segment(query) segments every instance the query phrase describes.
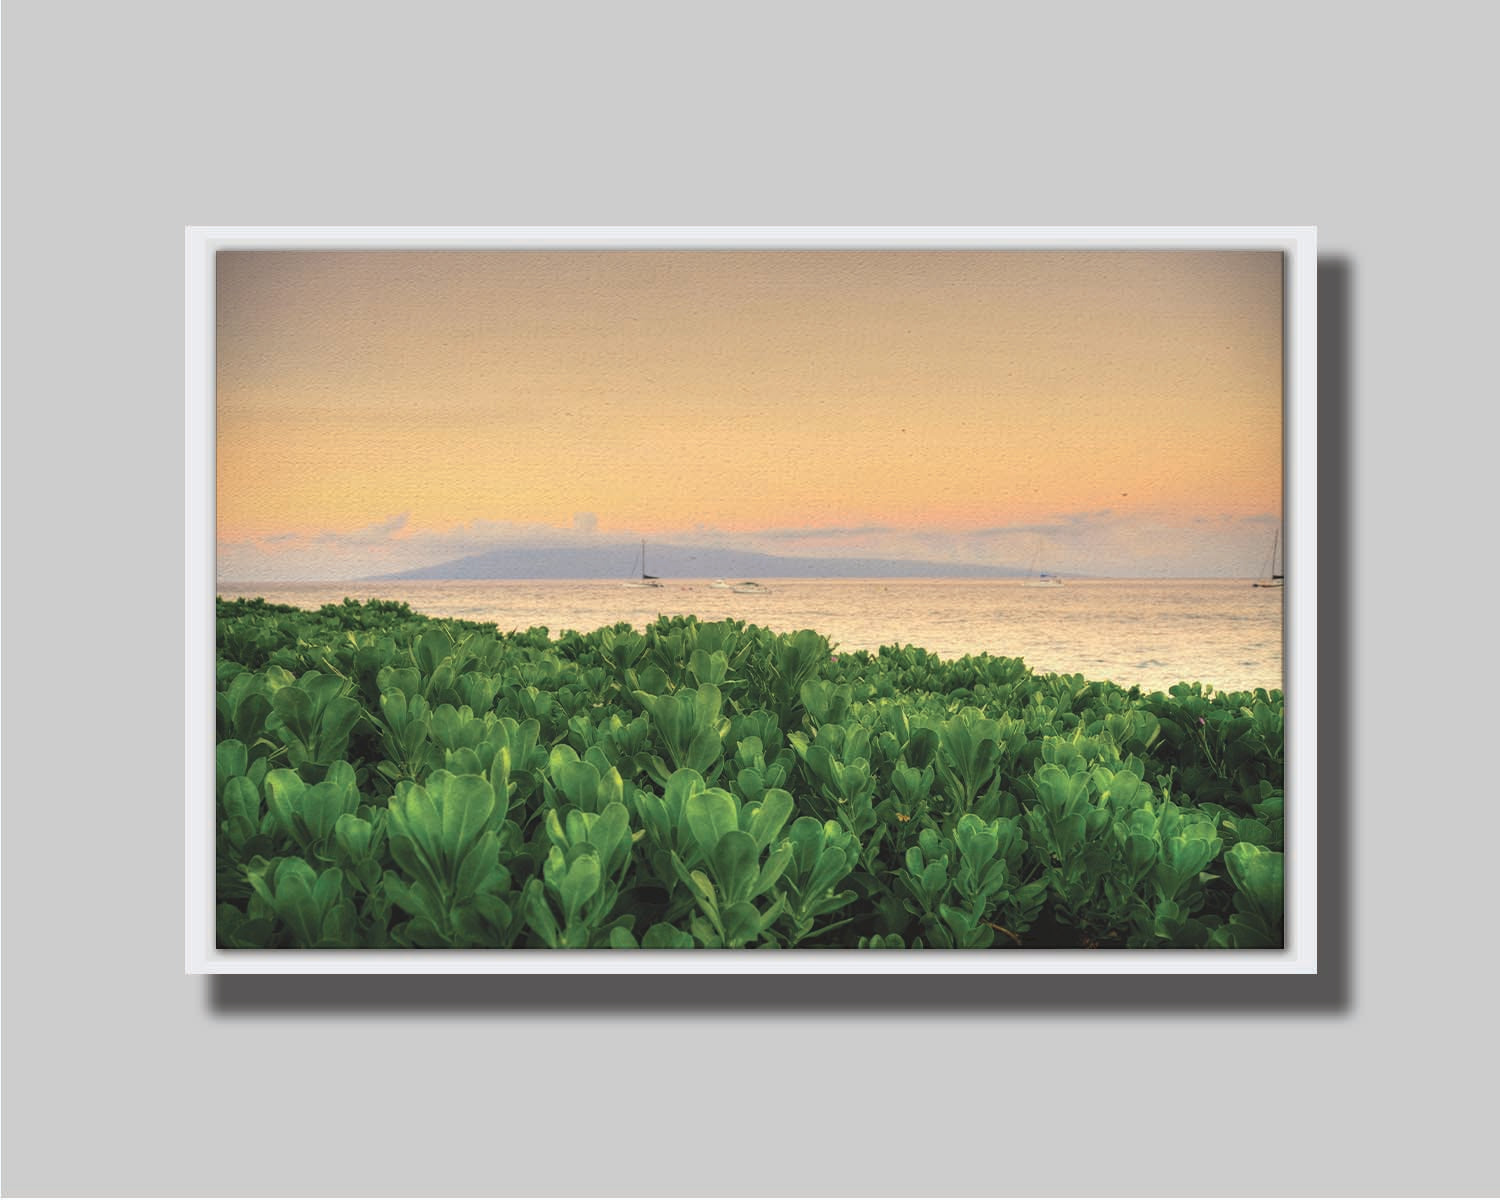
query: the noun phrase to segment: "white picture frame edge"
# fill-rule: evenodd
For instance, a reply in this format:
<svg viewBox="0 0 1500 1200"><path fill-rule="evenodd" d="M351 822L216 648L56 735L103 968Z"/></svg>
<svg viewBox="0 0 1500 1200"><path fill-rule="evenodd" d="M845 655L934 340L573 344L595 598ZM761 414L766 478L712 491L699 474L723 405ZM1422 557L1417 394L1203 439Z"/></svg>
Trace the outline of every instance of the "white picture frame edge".
<svg viewBox="0 0 1500 1200"><path fill-rule="evenodd" d="M1317 974L1317 268L1315 227L190 227L185 230L185 686L186 973L197 974ZM214 778L214 673L215 521L215 254L221 249L820 248L1035 249L1258 249L1284 252L1284 466L1285 588L1284 693L1287 698L1287 942L1283 950L1134 950L1119 952L1044 950L1022 953L926 950L914 954L859 950L554 952L503 950L489 951L223 950L216 948L213 808L203 803Z"/></svg>

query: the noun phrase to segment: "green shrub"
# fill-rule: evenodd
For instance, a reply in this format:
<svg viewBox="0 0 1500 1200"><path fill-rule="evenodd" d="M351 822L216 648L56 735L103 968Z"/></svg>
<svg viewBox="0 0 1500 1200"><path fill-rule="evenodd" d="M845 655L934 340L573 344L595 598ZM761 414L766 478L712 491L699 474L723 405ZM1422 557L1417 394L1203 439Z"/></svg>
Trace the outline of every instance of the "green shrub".
<svg viewBox="0 0 1500 1200"><path fill-rule="evenodd" d="M1214 694L1192 683L1148 694L1074 676L1032 674L1020 660L982 655L947 661L913 646L840 654L814 631L780 634L742 622L663 618L641 633L621 624L591 633L502 633L491 624L424 618L401 603L348 601L310 612L255 600L218 603L216 806L219 945L226 948L475 948L661 949L1167 947L1259 948L1283 944L1284 708L1281 692Z"/></svg>

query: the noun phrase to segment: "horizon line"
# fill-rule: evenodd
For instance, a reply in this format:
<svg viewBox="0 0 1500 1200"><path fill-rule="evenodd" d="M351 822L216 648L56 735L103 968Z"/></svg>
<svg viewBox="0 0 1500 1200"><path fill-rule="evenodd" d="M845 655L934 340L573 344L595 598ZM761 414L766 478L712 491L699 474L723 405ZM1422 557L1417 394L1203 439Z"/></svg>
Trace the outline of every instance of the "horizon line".
<svg viewBox="0 0 1500 1200"><path fill-rule="evenodd" d="M263 586L334 586L380 584L417 585L456 583L470 584L493 583L593 583L627 585L631 580L600 576L397 578L388 576L356 578L235 580L217 579L216 586L227 584ZM1026 582L1036 577L1027 573L1007 575L983 576L905 575L835 576L820 575L786 576L764 575L760 578L796 582L900 582L1011 583ZM1190 582L1249 581L1264 578L1260 575L1120 575L1054 572L1046 575L1066 581L1090 582L1099 581L1140 582L1178 581ZM660 586L728 580L730 576L704 576L659 577Z"/></svg>

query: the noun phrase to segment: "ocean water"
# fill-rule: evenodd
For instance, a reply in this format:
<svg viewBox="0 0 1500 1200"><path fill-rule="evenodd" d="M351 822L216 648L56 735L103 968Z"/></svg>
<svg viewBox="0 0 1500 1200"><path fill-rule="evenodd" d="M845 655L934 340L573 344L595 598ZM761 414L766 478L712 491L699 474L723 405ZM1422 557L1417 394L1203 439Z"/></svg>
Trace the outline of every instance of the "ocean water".
<svg viewBox="0 0 1500 1200"><path fill-rule="evenodd" d="M1022 659L1036 671L1072 673L1153 690L1193 680L1222 691L1283 687L1283 591L1252 587L1249 580L1069 580L1057 588L1027 588L1018 580L873 579L766 579L761 594L742 594L712 586L711 580L664 581L658 589L629 588L616 581L386 581L371 583L218 584L221 597L260 596L271 602L314 608L348 598L402 600L422 614L494 622L504 631L545 627L555 635L569 629L587 632L626 620L640 629L663 614L692 614L706 621L734 617L784 633L809 627L827 636L841 649L874 651L891 644L919 646L945 658L983 652Z"/></svg>

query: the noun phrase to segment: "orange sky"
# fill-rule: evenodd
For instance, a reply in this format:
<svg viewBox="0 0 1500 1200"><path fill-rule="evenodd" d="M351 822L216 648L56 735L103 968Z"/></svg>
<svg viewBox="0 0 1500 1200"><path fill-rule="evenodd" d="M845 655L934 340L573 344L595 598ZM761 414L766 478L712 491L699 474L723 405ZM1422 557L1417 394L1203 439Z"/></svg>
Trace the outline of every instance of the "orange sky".
<svg viewBox="0 0 1500 1200"><path fill-rule="evenodd" d="M727 531L866 525L963 531L1086 511L1213 519L1280 513L1282 262L1279 253L1170 251L243 251L218 254L218 523L220 542L366 528L407 513L407 533L479 521L570 526L576 512L595 514L599 531L666 535L701 525Z"/></svg>

